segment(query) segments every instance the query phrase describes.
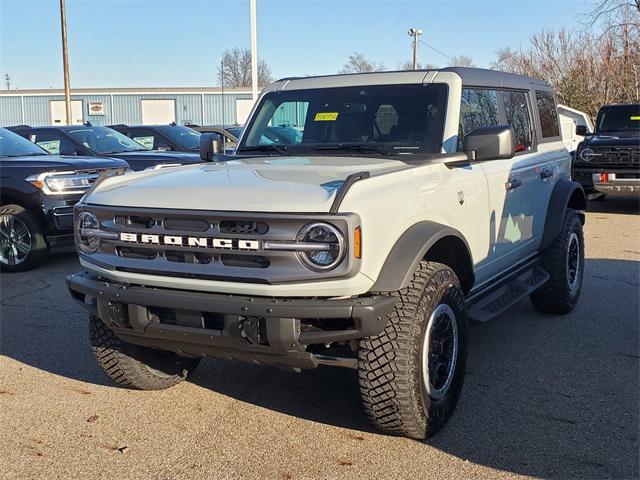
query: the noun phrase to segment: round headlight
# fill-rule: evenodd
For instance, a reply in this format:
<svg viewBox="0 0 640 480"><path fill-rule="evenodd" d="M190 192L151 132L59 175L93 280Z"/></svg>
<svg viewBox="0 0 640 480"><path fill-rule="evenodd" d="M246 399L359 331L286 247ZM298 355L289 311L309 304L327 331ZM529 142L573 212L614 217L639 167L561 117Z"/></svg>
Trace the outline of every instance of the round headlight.
<svg viewBox="0 0 640 480"><path fill-rule="evenodd" d="M333 269L341 262L344 256L346 247L343 236L339 230L332 225L325 223L312 223L304 227L299 233L297 239L301 244L301 248L298 252L298 256L304 265L313 270L322 271Z"/></svg>
<svg viewBox="0 0 640 480"><path fill-rule="evenodd" d="M90 254L95 253L99 248L100 242L99 237L87 235L87 232L92 230L96 231L100 229L100 224L98 219L92 212L84 211L78 215L76 222L75 236L77 248L85 253Z"/></svg>
<svg viewBox="0 0 640 480"><path fill-rule="evenodd" d="M580 159L586 162L590 162L595 155L596 157L596 153L592 149L587 147L587 148L582 149L580 153Z"/></svg>

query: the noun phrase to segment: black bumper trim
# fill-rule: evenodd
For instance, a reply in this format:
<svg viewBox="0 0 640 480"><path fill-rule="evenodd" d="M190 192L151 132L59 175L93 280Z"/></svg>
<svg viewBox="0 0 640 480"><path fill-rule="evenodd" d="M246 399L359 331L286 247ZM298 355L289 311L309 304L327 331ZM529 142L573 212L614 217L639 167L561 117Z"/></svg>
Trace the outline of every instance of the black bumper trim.
<svg viewBox="0 0 640 480"><path fill-rule="evenodd" d="M99 318L121 338L132 343L199 356L205 355L301 368L314 368L318 362L312 354L305 351L307 345L328 343L362 338L377 334L384 329L396 303L395 297L377 296L343 299L312 299L256 297L133 286L105 281L94 274L84 273L67 276L67 285L73 298ZM169 309L182 315L201 316L204 312L224 315L224 329L214 329L161 323L149 310L153 307ZM333 330L303 330L300 325L302 319L352 319L354 328ZM259 342L244 334L246 318L263 318L267 334Z"/></svg>

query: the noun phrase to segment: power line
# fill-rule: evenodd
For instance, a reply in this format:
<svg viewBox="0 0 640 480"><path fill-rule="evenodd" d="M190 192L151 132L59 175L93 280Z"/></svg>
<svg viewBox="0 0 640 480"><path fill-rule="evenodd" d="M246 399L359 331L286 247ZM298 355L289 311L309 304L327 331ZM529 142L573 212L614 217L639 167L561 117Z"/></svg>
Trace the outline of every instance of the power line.
<svg viewBox="0 0 640 480"><path fill-rule="evenodd" d="M418 41L424 45L439 54L451 60L454 60L454 58L433 47L422 40L421 39Z"/></svg>

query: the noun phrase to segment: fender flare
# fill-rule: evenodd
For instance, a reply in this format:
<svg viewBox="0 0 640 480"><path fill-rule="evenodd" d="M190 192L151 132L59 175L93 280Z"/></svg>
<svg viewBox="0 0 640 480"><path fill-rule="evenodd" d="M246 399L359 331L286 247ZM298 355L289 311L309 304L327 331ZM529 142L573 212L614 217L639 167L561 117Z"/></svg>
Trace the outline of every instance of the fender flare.
<svg viewBox="0 0 640 480"><path fill-rule="evenodd" d="M402 234L391 249L375 282L369 291L396 291L408 286L418 266L419 262L423 260L428 251L440 240L447 237L454 237L461 242L466 250L467 256L465 260L470 270L471 275L465 290L470 289L473 283L473 265L469 245L462 233L455 229L436 222L423 221L413 225ZM464 283L464 279L459 279Z"/></svg>
<svg viewBox="0 0 640 480"><path fill-rule="evenodd" d="M545 224L540 247L540 250L545 250L550 246L560 233L567 208L572 208L578 211L582 211L586 210L586 196L582 187L579 183L565 179L561 179L555 185L550 199L545 220ZM581 219L584 224L584 215L582 215Z"/></svg>

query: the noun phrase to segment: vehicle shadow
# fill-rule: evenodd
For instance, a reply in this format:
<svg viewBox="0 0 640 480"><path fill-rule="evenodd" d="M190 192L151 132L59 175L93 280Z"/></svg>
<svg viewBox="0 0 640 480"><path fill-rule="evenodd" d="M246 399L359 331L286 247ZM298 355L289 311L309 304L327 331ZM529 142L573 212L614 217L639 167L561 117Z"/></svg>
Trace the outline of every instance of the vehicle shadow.
<svg viewBox="0 0 640 480"><path fill-rule="evenodd" d="M515 473L548 478L637 478L640 472L638 466L639 377L639 328L640 309L638 296L639 262L588 258L583 299L571 315L556 317L538 314L527 300L488 324L472 324L467 377L460 402L449 424L425 445L480 465ZM86 313L69 298L63 277L79 268L75 257L57 257L30 274L2 275L0 354L42 370L80 381L104 385L112 385L96 365L88 346ZM356 371L325 367L299 374L234 362L206 359L189 381L201 387L238 400L303 419L366 432L374 432L361 409Z"/></svg>
<svg viewBox="0 0 640 480"><path fill-rule="evenodd" d="M640 197L636 196L625 196L613 197L609 196L602 200L597 201L589 200L587 207L587 211L592 212L603 213L626 214L640 214Z"/></svg>
<svg viewBox="0 0 640 480"><path fill-rule="evenodd" d="M486 324L472 324L467 376L461 399L449 425L425 444L474 463L509 472L547 478L637 478L640 473L638 465L638 429L640 402L639 331L640 307L637 294L640 275L640 262L597 259L587 259L586 278L582 301L570 315L558 317L538 313L526 299L510 311ZM369 432L374 431L361 410L356 371L325 367L299 374L229 362L209 360L193 375L192 382L235 399L308 420Z"/></svg>

